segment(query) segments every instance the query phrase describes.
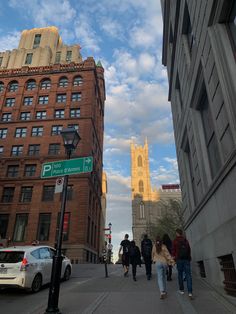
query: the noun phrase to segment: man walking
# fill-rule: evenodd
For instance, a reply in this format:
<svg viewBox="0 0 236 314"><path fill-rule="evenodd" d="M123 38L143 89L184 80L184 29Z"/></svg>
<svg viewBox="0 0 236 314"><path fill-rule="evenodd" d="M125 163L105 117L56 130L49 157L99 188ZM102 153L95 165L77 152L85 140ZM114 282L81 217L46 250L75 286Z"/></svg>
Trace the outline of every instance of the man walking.
<svg viewBox="0 0 236 314"><path fill-rule="evenodd" d="M145 234L143 239L141 243L141 253L143 257L145 265L146 271L147 280L151 280L150 279L152 275L152 241L149 239L147 234Z"/></svg>
<svg viewBox="0 0 236 314"><path fill-rule="evenodd" d="M129 236L128 234L125 234L124 240L122 240L120 244L119 254L120 256L121 250L123 250L122 257L122 263L124 271L124 276L127 277L128 275L130 259L130 241L128 240Z"/></svg>
<svg viewBox="0 0 236 314"><path fill-rule="evenodd" d="M189 243L185 237L183 236L183 232L181 229L177 229L176 232L176 237L174 241L173 240L172 254L176 262L177 266L178 274L179 292L184 295L184 288L183 273L185 273L186 279L189 298L192 299L192 282L191 267L190 263L191 259L191 251Z"/></svg>

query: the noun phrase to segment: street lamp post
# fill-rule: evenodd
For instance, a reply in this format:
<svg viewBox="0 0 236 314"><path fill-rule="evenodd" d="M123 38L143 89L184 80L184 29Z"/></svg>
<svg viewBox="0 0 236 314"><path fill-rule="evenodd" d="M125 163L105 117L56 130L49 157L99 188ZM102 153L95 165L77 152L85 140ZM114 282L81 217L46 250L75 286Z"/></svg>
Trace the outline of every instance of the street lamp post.
<svg viewBox="0 0 236 314"><path fill-rule="evenodd" d="M60 215L60 220L58 234L57 239L56 252L53 258L50 287L49 291L48 304L45 314L48 313L55 313L60 314L60 309L59 311L58 304L60 287L60 283L62 263L63 258L61 252L62 241L63 231L64 217L66 205L67 191L68 179L68 175L64 175L64 179L62 195L62 199ZM78 133L74 128L64 128L61 132L61 136L62 136L67 156L67 159L70 159L72 151L76 148L81 138Z"/></svg>
<svg viewBox="0 0 236 314"><path fill-rule="evenodd" d="M108 224L109 228L109 237L108 252L108 258L109 256L108 260L110 264L111 262L112 248L111 239L112 229L111 231L112 224L110 223Z"/></svg>

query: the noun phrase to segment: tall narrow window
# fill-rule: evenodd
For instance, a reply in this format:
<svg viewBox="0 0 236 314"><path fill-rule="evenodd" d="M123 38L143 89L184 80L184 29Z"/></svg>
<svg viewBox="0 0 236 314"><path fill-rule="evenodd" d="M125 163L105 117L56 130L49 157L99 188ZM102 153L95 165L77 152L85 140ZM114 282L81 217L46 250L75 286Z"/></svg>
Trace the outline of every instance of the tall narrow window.
<svg viewBox="0 0 236 314"><path fill-rule="evenodd" d="M20 195L20 199L19 201L23 203L26 203L31 202L33 190L33 187L23 187L22 186Z"/></svg>
<svg viewBox="0 0 236 314"><path fill-rule="evenodd" d="M72 51L67 51L66 56L66 61L69 62L72 60Z"/></svg>
<svg viewBox="0 0 236 314"><path fill-rule="evenodd" d="M27 65L32 63L33 53L27 53L25 61L25 65L26 63Z"/></svg>
<svg viewBox="0 0 236 314"><path fill-rule="evenodd" d="M233 3L233 7L232 7L230 15L228 24L230 32L231 38L233 42L233 46L235 58L236 58L236 3L234 0Z"/></svg>
<svg viewBox="0 0 236 314"><path fill-rule="evenodd" d="M3 57L0 57L0 66L2 66Z"/></svg>
<svg viewBox="0 0 236 314"><path fill-rule="evenodd" d="M5 239L6 237L8 225L9 219L9 214L0 214L0 238Z"/></svg>
<svg viewBox="0 0 236 314"><path fill-rule="evenodd" d="M138 156L138 167L142 167L142 157L140 156Z"/></svg>
<svg viewBox="0 0 236 314"><path fill-rule="evenodd" d="M4 88L4 83L2 82L0 82L0 92L3 92Z"/></svg>
<svg viewBox="0 0 236 314"><path fill-rule="evenodd" d="M139 182L139 192L142 193L144 192L144 187L143 182L141 179Z"/></svg>
<svg viewBox="0 0 236 314"><path fill-rule="evenodd" d="M182 34L186 36L185 37L187 40L189 51L190 56L191 56L192 50L194 43L194 36L193 34L191 22L188 7L187 2L185 2L184 16L183 21L183 25Z"/></svg>
<svg viewBox="0 0 236 314"><path fill-rule="evenodd" d="M34 39L33 48L35 48L39 47L41 39L41 34L36 34Z"/></svg>
<svg viewBox="0 0 236 314"><path fill-rule="evenodd" d="M56 52L55 63L60 63L61 59L61 52L59 51L60 52Z"/></svg>
<svg viewBox="0 0 236 314"><path fill-rule="evenodd" d="M140 203L140 209L139 207L140 213L139 212L140 216L139 214L140 218L140 219L144 219L145 217L145 207L143 202Z"/></svg>
<svg viewBox="0 0 236 314"><path fill-rule="evenodd" d="M28 214L17 214L16 216L16 220L15 225L13 239L15 241L24 241L25 239L25 233L28 221Z"/></svg>
<svg viewBox="0 0 236 314"><path fill-rule="evenodd" d="M39 215L38 229L37 234L37 240L42 241L48 241L49 239L50 228L51 218L51 213L44 213Z"/></svg>

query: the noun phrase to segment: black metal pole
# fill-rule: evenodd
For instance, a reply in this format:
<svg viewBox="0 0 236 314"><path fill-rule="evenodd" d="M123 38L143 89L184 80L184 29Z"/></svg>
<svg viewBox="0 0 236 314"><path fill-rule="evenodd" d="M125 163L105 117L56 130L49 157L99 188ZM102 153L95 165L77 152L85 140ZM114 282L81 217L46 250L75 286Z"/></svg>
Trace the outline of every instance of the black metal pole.
<svg viewBox="0 0 236 314"><path fill-rule="evenodd" d="M48 304L45 314L48 313L55 313L59 314L61 313L58 307L59 294L60 290L60 283L61 275L62 261L63 257L62 256L61 251L63 232L64 217L66 205L67 193L68 179L68 175L65 175L64 178L62 195L62 199L60 215L60 220L57 240L56 253L54 257L53 255L53 260L51 278L50 287L49 291ZM71 151L72 150L68 150L67 153L67 159L70 159Z"/></svg>

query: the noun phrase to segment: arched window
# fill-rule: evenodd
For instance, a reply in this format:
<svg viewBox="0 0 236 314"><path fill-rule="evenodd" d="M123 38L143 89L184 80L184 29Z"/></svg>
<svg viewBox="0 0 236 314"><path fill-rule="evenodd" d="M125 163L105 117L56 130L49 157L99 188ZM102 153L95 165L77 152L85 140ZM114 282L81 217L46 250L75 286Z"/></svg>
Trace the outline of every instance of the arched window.
<svg viewBox="0 0 236 314"><path fill-rule="evenodd" d="M59 82L58 86L59 84L59 87L67 87L68 85L68 81L67 77L64 77L60 78Z"/></svg>
<svg viewBox="0 0 236 314"><path fill-rule="evenodd" d="M42 80L40 85L41 89L50 89L51 87L51 80L47 78Z"/></svg>
<svg viewBox="0 0 236 314"><path fill-rule="evenodd" d="M9 83L8 90L11 92L15 92L18 88L18 82L17 81L13 81Z"/></svg>
<svg viewBox="0 0 236 314"><path fill-rule="evenodd" d="M138 156L138 167L142 167L142 157L140 156Z"/></svg>
<svg viewBox="0 0 236 314"><path fill-rule="evenodd" d="M2 82L0 82L0 91L1 93L4 89L4 83Z"/></svg>
<svg viewBox="0 0 236 314"><path fill-rule="evenodd" d="M143 182L141 179L139 182L139 192L142 193L144 192L144 187Z"/></svg>
<svg viewBox="0 0 236 314"><path fill-rule="evenodd" d="M28 80L26 84L26 90L32 90L36 88L36 81L32 79L30 80Z"/></svg>
<svg viewBox="0 0 236 314"><path fill-rule="evenodd" d="M145 207L143 202L140 203L139 213L140 219L144 219L145 217Z"/></svg>
<svg viewBox="0 0 236 314"><path fill-rule="evenodd" d="M81 86L83 84L83 80L81 76L77 76L74 78L73 85L74 86Z"/></svg>

